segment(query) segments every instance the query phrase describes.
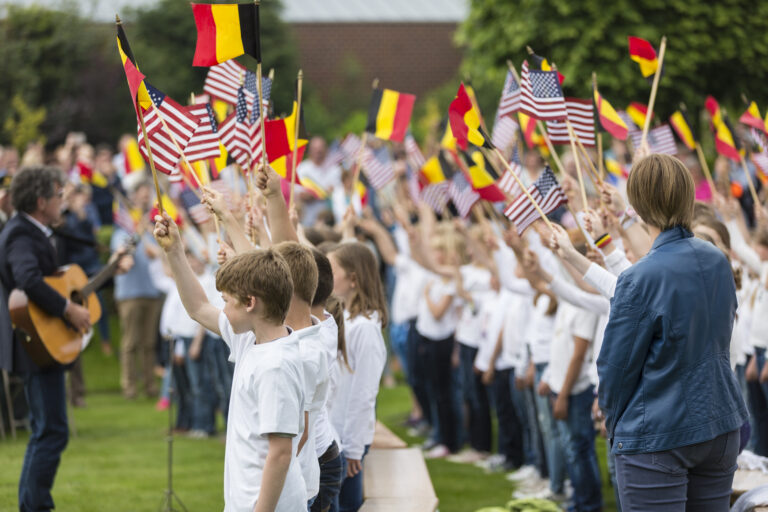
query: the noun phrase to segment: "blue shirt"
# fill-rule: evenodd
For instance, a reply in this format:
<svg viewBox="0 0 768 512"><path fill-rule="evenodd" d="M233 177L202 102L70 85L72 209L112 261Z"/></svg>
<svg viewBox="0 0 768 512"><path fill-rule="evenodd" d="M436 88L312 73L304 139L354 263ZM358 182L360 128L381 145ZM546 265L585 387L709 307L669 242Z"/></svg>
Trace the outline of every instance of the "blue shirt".
<svg viewBox="0 0 768 512"><path fill-rule="evenodd" d="M134 264L130 271L124 274L116 275L114 279L115 284L114 291L115 300L125 300L139 298L160 298L163 293L154 286L149 271L149 266L150 260L147 255L145 249L145 244L152 243L145 234L141 239L135 249L134 258ZM111 243L111 249L113 252L120 248L129 238L129 234L120 228L116 228L112 236Z"/></svg>
<svg viewBox="0 0 768 512"><path fill-rule="evenodd" d="M729 347L737 304L732 270L723 253L712 244L698 239L680 226L660 233L648 254L620 275L611 304L611 311L597 363L599 379L599 404L606 416L606 425L614 453L625 454L658 452L707 441L739 428L747 420L747 411L731 368Z"/></svg>

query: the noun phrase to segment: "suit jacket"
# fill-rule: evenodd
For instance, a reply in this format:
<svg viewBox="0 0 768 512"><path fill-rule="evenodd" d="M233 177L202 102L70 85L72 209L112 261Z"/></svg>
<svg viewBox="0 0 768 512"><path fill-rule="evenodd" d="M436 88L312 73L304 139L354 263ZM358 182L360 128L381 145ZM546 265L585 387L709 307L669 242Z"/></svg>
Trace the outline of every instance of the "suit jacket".
<svg viewBox="0 0 768 512"><path fill-rule="evenodd" d="M44 282L43 277L53 274L58 269L57 254L52 243L39 228L22 215L18 214L11 218L0 233L0 280L2 296L0 300L3 312L7 315L7 300L11 290L18 288L26 292L28 299L49 314L62 317L66 306L66 299ZM9 317L0 316L0 368L19 373L39 371L37 367L29 358L12 331Z"/></svg>

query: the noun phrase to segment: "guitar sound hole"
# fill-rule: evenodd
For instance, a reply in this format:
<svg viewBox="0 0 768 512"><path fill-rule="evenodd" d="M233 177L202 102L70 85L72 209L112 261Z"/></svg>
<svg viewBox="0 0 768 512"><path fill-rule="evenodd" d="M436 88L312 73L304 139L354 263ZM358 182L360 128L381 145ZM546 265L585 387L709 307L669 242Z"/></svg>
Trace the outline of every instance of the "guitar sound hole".
<svg viewBox="0 0 768 512"><path fill-rule="evenodd" d="M73 291L70 296L70 300L75 303L79 305L83 305L84 303L83 297L79 291Z"/></svg>

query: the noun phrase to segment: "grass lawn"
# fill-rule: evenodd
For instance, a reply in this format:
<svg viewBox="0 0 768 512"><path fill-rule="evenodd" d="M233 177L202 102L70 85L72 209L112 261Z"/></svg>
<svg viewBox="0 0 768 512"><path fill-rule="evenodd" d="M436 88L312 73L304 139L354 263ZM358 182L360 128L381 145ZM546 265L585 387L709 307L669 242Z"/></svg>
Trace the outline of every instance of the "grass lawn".
<svg viewBox="0 0 768 512"><path fill-rule="evenodd" d="M154 410L154 402L146 399L126 401L119 394L119 367L116 359L104 357L97 346L92 346L84 354L85 379L88 389L87 408L71 410L77 435L72 437L64 454L53 492L58 510L69 512L126 512L158 510L164 498L167 464L165 438L167 415ZM174 484L176 492L190 511L215 511L223 509L222 489L224 448L222 439L195 440L177 437L174 446ZM439 499L441 512L471 512L481 507L506 504L514 487L504 479L504 473L487 474L473 466L456 464L441 460L428 461L428 467ZM17 440L0 441L0 511L16 509L18 480L26 444L26 432L21 432ZM378 418L409 443L420 443L421 439L409 437L401 425L409 408L408 390L403 385L390 389L381 389L378 405ZM612 489L604 486L605 511L615 510ZM605 442L597 442L605 481Z"/></svg>

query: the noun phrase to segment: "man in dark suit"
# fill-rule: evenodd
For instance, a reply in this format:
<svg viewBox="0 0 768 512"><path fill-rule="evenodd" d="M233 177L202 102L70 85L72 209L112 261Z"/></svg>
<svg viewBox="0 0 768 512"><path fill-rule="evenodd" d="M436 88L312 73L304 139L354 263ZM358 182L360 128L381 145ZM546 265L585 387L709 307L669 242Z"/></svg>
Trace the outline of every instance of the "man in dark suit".
<svg viewBox="0 0 768 512"><path fill-rule="evenodd" d="M0 234L0 283L2 287L2 301L6 302L12 289L24 290L29 300L51 315L62 317L78 330L85 331L90 327L88 310L68 300L45 283L43 277L54 273L57 268L56 250L50 238L52 234L51 226L58 223L61 217L63 176L55 167L28 167L16 174L11 184L11 199L16 215L9 220ZM31 432L22 469L19 486L19 511L46 511L54 508L51 490L60 459L68 440L64 367L40 369L30 359L6 320L0 323L0 368L23 375L26 397L29 405Z"/></svg>

